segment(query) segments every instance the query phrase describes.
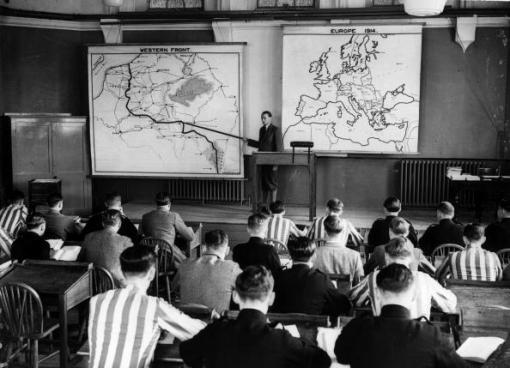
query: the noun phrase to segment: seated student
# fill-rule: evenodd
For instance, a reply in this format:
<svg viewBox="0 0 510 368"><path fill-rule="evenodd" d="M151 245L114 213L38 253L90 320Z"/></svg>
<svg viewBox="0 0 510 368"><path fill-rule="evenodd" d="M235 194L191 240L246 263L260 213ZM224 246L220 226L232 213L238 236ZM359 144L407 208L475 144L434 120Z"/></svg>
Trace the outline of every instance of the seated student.
<svg viewBox="0 0 510 368"><path fill-rule="evenodd" d="M22 228L23 230L28 214L28 210L24 203L24 196L23 192L19 191L14 191L11 195L9 199L10 204L0 210L0 227L10 239L15 239Z"/></svg>
<svg viewBox="0 0 510 368"><path fill-rule="evenodd" d="M457 244L462 246L464 245L463 236L463 226L452 221L455 215L455 208L450 202L444 201L437 206L436 217L437 215L438 224L434 224L429 226L419 241L419 246L423 251L426 256L430 256L437 247L444 244Z"/></svg>
<svg viewBox="0 0 510 368"><path fill-rule="evenodd" d="M292 268L282 271L275 281L275 301L271 311L277 313L302 313L318 315L327 315L333 317L348 313L351 307L349 300L346 296L340 293L326 274L316 269L313 269L311 260L315 253L316 247L314 242L305 237L301 237L295 240L291 240L288 245L288 249L293 262Z"/></svg>
<svg viewBox="0 0 510 368"><path fill-rule="evenodd" d="M224 260L229 253L228 236L223 230L213 230L205 234L205 240L206 250L200 258L194 260L188 259L182 263L173 282L176 287L180 289L180 296L182 304L192 303L205 305L221 313L229 308L233 288L236 277L242 272L238 264L230 260Z"/></svg>
<svg viewBox="0 0 510 368"><path fill-rule="evenodd" d="M390 240L389 235L389 231L391 220L399 215L401 211L401 201L395 197L388 197L383 203L385 218L379 218L373 223L368 236L368 247L370 252L378 245L386 244ZM409 235L407 236L416 248L418 244L417 234L410 221L406 219L409 224Z"/></svg>
<svg viewBox="0 0 510 368"><path fill-rule="evenodd" d="M415 248L411 242L407 241L406 243L414 256L414 259L410 266L411 271L420 270L434 276L436 269L427 259L423 254L422 249ZM385 252L386 243L375 247L373 252L365 265L365 272L368 274L378 267L381 268L386 265ZM401 217L395 217L390 221L389 236L390 240L399 237L404 237L407 239L409 232L410 225L406 220Z"/></svg>
<svg viewBox="0 0 510 368"><path fill-rule="evenodd" d="M186 365L195 368L201 367L216 368L277 368L281 367L294 368L302 367L315 368L330 367L331 361L326 352L304 340L293 337L285 330L272 328L268 325L266 313L274 298L273 287L273 278L268 270L262 266L249 266L237 277L233 294L234 301L239 304L240 312L235 321L222 320L216 321L204 329L193 338L180 344L180 354Z"/></svg>
<svg viewBox="0 0 510 368"><path fill-rule="evenodd" d="M417 318L424 317L429 318L432 305L442 311L448 313L454 313L457 303L457 298L452 292L444 288L435 280L425 273L418 271L412 271L416 282L414 302L410 307L411 318ZM363 307L371 305L374 316L381 315L381 304L380 293L375 279L380 271L376 269L366 277L356 286L350 291L349 296L351 300L356 307ZM409 268L414 259L413 254L407 245L408 239L399 237L391 240L385 247L386 259L386 265L396 263L401 264Z"/></svg>
<svg viewBox="0 0 510 368"><path fill-rule="evenodd" d="M324 227L326 231L327 240L324 246L319 247L316 252L316 256L313 262L315 268L325 273L342 274L347 274L351 276L352 285L357 285L364 275L362 260L359 252L346 247L346 240L342 233L344 230L342 226L343 222L339 217L330 215L324 219Z"/></svg>
<svg viewBox="0 0 510 368"><path fill-rule="evenodd" d="M174 256L174 261L176 266L180 265L187 257L180 248L175 245L176 232L183 236L188 241L193 240L194 234L193 229L187 226L178 213L171 211L171 201L168 192L158 192L155 199L157 209L143 215L141 224L139 229L141 234L145 236L162 239L168 242L172 248Z"/></svg>
<svg viewBox="0 0 510 368"><path fill-rule="evenodd" d="M466 367L466 363L449 345L447 341L443 341L440 331L433 325L412 319L410 311L414 304L416 277L408 268L399 264L391 264L380 271L376 277L376 282L379 292L381 311L380 316L355 318L344 327L335 344L335 353L338 363L348 365L352 368L370 368L374 367L387 368L426 368L443 368Z"/></svg>
<svg viewBox="0 0 510 368"><path fill-rule="evenodd" d="M90 301L89 328L88 338L90 349L89 368L118 367L144 368L149 366L159 337L162 329L182 341L189 339L206 326L204 322L190 318L160 298L153 297L146 294L148 288L155 275L156 256L148 247L134 246L126 249L120 256L121 269L124 274L127 286L124 288L111 290L93 297Z"/></svg>
<svg viewBox="0 0 510 368"><path fill-rule="evenodd" d="M270 204L270 209L272 216L269 218L267 235L267 239L272 239L277 240L281 242L286 245L291 234L295 237L306 236L308 230L299 230L293 221L287 218L284 218L285 212L285 207L283 202L279 200L275 201Z"/></svg>
<svg viewBox="0 0 510 368"><path fill-rule="evenodd" d="M500 201L497 212L498 221L491 224L485 229L485 234L486 240L483 246L484 249L494 252L506 248L510 248L510 199L504 199Z"/></svg>
<svg viewBox="0 0 510 368"><path fill-rule="evenodd" d="M11 250L11 256L13 261L16 260L20 263L26 259L45 260L49 260L52 254L49 243L43 239L42 235L45 233L46 227L46 223L42 214L36 212L28 216L26 223L26 231L20 234L17 239L13 242Z"/></svg>
<svg viewBox="0 0 510 368"><path fill-rule="evenodd" d="M485 240L483 227L478 224L468 224L464 229L463 236L466 246L465 250L449 254L437 271L439 281L445 279L449 273L453 279L485 281L499 281L502 277L502 267L499 259L496 253L482 249L482 245Z"/></svg>
<svg viewBox="0 0 510 368"><path fill-rule="evenodd" d="M307 237L312 240L327 239L326 229L324 227L324 220L329 216L336 216L340 217L344 211L344 205L342 201L337 198L331 198L326 205L326 216L317 218L313 222ZM342 232L341 241L347 243L350 237L353 242L360 245L363 241L363 237L349 220L341 218L343 231Z"/></svg>
<svg viewBox="0 0 510 368"><path fill-rule="evenodd" d="M264 241L267 231L268 219L260 214L253 214L248 219L247 233L250 235L249 242L235 246L233 250L233 261L238 263L240 268L244 270L247 266L254 265L262 265L269 269L274 276L280 271L281 265L280 260L275 248Z"/></svg>
<svg viewBox="0 0 510 368"><path fill-rule="evenodd" d="M106 198L104 203L106 210L91 216L82 232L82 237L84 237L91 232L98 231L103 229L103 214L108 210L116 210L120 212L121 216L121 225L118 234L125 236L130 238L133 244L137 244L139 237L138 231L130 219L123 214L121 195L117 192L113 192L106 195Z"/></svg>
<svg viewBox="0 0 510 368"><path fill-rule="evenodd" d="M79 258L84 261L88 262L92 262L95 266L99 266L107 269L112 275L115 281L118 286L124 286L125 283L124 276L121 270L119 256L127 248L133 246L131 239L125 236L118 234L121 224L121 215L119 211L111 209L104 212L102 216L102 225L103 229L87 234L83 242L81 253Z"/></svg>
<svg viewBox="0 0 510 368"><path fill-rule="evenodd" d="M56 193L49 196L47 200L49 208L49 211L44 216L46 223L46 231L44 235L45 239L61 239L65 241L68 240L77 240L82 228L79 217L63 215L61 212L63 208L63 198L60 194Z"/></svg>

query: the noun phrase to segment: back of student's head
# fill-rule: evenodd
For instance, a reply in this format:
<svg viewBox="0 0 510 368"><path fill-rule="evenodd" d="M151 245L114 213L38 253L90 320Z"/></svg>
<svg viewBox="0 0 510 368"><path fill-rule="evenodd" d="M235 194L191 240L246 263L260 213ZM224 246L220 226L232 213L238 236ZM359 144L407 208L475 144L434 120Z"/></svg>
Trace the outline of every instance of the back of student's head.
<svg viewBox="0 0 510 368"><path fill-rule="evenodd" d="M247 226L249 231L255 233L259 233L265 230L266 229L268 218L263 215L259 213L257 213L250 216L249 215Z"/></svg>
<svg viewBox="0 0 510 368"><path fill-rule="evenodd" d="M271 217L271 213L270 209L266 206L262 206L258 209L257 213L267 219L269 219Z"/></svg>
<svg viewBox="0 0 510 368"><path fill-rule="evenodd" d="M222 230L212 230L206 233L204 238L206 247L211 248L215 250L219 249L228 244L228 237L226 233Z"/></svg>
<svg viewBox="0 0 510 368"><path fill-rule="evenodd" d="M406 260L412 257L412 245L407 238L401 236L390 240L385 246L385 250L386 256L392 260Z"/></svg>
<svg viewBox="0 0 510 368"><path fill-rule="evenodd" d="M28 230L32 230L37 228L41 225L46 223L44 216L40 213L38 212L34 212L27 217L26 224L26 229Z"/></svg>
<svg viewBox="0 0 510 368"><path fill-rule="evenodd" d="M120 211L112 209L107 209L102 215L102 221L103 227L116 227L120 226L121 222L121 215Z"/></svg>
<svg viewBox="0 0 510 368"><path fill-rule="evenodd" d="M449 202L447 201L443 201L442 203L441 201L437 207L437 212L444 217L448 217L452 218L454 216L455 210L454 206Z"/></svg>
<svg viewBox="0 0 510 368"><path fill-rule="evenodd" d="M484 236L484 229L482 225L475 223L471 224L467 224L464 228L463 232L463 236L470 242L476 242L482 240Z"/></svg>
<svg viewBox="0 0 510 368"><path fill-rule="evenodd" d="M333 236L338 234L342 232L343 228L341 219L338 216L330 215L325 218L324 223L324 227L326 232L328 236Z"/></svg>
<svg viewBox="0 0 510 368"><path fill-rule="evenodd" d="M401 201L396 197L392 196L387 198L386 199L383 204L384 208L389 212L393 213L395 212L399 212L401 209Z"/></svg>
<svg viewBox="0 0 510 368"><path fill-rule="evenodd" d="M107 194L105 197L105 203L106 207L110 208L111 207L120 206L122 201L121 194L118 192L114 191L114 192L107 193Z"/></svg>
<svg viewBox="0 0 510 368"><path fill-rule="evenodd" d="M312 257L315 253L316 249L316 245L315 242L306 237L299 237L294 239L289 240L287 247L290 255L293 261L298 262L308 262Z"/></svg>
<svg viewBox="0 0 510 368"><path fill-rule="evenodd" d="M58 193L53 193L49 195L47 199L47 203L50 208L52 208L56 206L62 201L63 201L63 197Z"/></svg>
<svg viewBox="0 0 510 368"><path fill-rule="evenodd" d="M235 290L241 300L263 301L267 300L269 295L273 291L274 280L270 271L263 266L259 265L245 267L244 271L237 276L235 283Z"/></svg>
<svg viewBox="0 0 510 368"><path fill-rule="evenodd" d="M284 212L285 211L285 207L283 201L280 200L276 200L270 204L270 209L271 213L276 214L280 214Z"/></svg>
<svg viewBox="0 0 510 368"><path fill-rule="evenodd" d="M392 232L394 235L407 236L409 233L409 224L404 218L400 217L396 216L398 217L393 218L390 223L390 228Z"/></svg>
<svg viewBox="0 0 510 368"><path fill-rule="evenodd" d="M170 205L171 201L171 200L170 196L168 192L159 192L158 194L157 192L155 199L156 205L161 207L162 206Z"/></svg>
<svg viewBox="0 0 510 368"><path fill-rule="evenodd" d="M157 258L155 254L150 247L140 245L136 245L128 248L123 251L120 256L120 263L122 272L126 275L137 276L144 276L149 272L151 268L155 267Z"/></svg>
<svg viewBox="0 0 510 368"><path fill-rule="evenodd" d="M376 277L376 283L380 290L384 292L388 292L396 294L404 293L410 289L413 283L414 278L412 272L405 266L397 263L393 263L385 267L379 271Z"/></svg>
<svg viewBox="0 0 510 368"><path fill-rule="evenodd" d="M18 190L14 190L9 197L9 199L10 203L15 204L16 204L20 203L24 201L24 193Z"/></svg>
<svg viewBox="0 0 510 368"><path fill-rule="evenodd" d="M500 202L498 207L506 212L510 213L510 199L506 198L503 198Z"/></svg>
<svg viewBox="0 0 510 368"><path fill-rule="evenodd" d="M329 199L326 205L329 211L335 213L343 211L344 204L343 203L340 199L336 198Z"/></svg>

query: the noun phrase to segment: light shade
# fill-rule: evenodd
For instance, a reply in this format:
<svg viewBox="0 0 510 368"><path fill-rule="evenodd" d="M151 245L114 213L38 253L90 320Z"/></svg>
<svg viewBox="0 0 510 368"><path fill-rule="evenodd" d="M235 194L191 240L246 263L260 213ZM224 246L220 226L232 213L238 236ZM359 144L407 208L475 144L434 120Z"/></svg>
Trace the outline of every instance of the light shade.
<svg viewBox="0 0 510 368"><path fill-rule="evenodd" d="M446 0L403 0L405 12L410 15L423 17L426 16L433 16L441 14L445 6Z"/></svg>

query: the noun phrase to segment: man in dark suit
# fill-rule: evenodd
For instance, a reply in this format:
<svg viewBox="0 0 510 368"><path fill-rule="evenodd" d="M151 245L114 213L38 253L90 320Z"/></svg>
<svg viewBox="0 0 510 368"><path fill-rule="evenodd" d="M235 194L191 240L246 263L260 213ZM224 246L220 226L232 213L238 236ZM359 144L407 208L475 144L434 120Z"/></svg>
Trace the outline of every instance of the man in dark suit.
<svg viewBox="0 0 510 368"><path fill-rule="evenodd" d="M388 197L383 203L385 218L379 218L373 223L368 236L368 249L371 253L376 246L388 243L390 239L389 232L390 224L393 218L397 217L401 211L401 201L395 197ZM409 224L409 233L407 237L413 244L416 248L418 246L417 233L410 221L406 219Z"/></svg>
<svg viewBox="0 0 510 368"><path fill-rule="evenodd" d="M510 199L503 199L500 203L498 208L497 215L499 221L491 224L485 229L485 234L486 240L483 246L484 249L494 252L506 248L510 248Z"/></svg>
<svg viewBox="0 0 510 368"><path fill-rule="evenodd" d="M438 224L434 224L429 226L419 241L419 246L423 251L426 256L430 256L433 251L440 245L452 243L464 246L463 235L463 226L452 221L454 220L455 210L453 205L450 202L444 201L438 205L436 213L438 221Z"/></svg>
<svg viewBox="0 0 510 368"><path fill-rule="evenodd" d="M269 269L274 276L279 273L281 266L280 260L275 248L263 241L267 233L268 219L264 216L260 214L254 214L249 217L247 230L250 236L249 242L235 246L233 250L233 261L238 263L242 270L251 265L262 265Z"/></svg>
<svg viewBox="0 0 510 368"><path fill-rule="evenodd" d="M26 231L19 235L17 239L13 242L11 250L11 256L13 261L23 262L26 259L45 260L49 260L53 252L51 251L49 243L43 239L43 235L46 229L46 223L42 214L36 212L28 216L26 224Z"/></svg>
<svg viewBox="0 0 510 368"><path fill-rule="evenodd" d="M426 322L411 319L409 309L412 304L415 295L413 274L406 266L394 263L386 267L379 272L376 279L383 305L380 316L356 318L347 324L343 329L335 344L335 354L340 364L348 365L352 368L370 368L374 367L385 368L445 368L466 367L466 363L456 353L442 337L440 331L434 326Z"/></svg>
<svg viewBox="0 0 510 368"><path fill-rule="evenodd" d="M107 210L116 210L120 212L121 216L121 225L118 234L130 238L133 244L137 244L139 237L138 231L130 219L123 214L121 195L117 192L107 193L104 203L106 210L92 216L87 222L85 227L82 232L83 239L88 234L92 232L102 230L103 228L103 217Z"/></svg>
<svg viewBox="0 0 510 368"><path fill-rule="evenodd" d="M315 253L316 247L314 242L305 237L301 237L288 243L288 248L293 264L292 268L281 272L275 283L275 301L271 311L277 313L302 313L318 315L327 315L335 317L350 312L351 304L347 297L340 293L326 274L312 267L311 259Z"/></svg>
<svg viewBox="0 0 510 368"><path fill-rule="evenodd" d="M273 288L273 278L266 268L262 266L250 266L237 277L233 295L234 301L238 303L241 311L235 321L222 320L214 322L198 333L195 337L180 344L180 353L186 365L191 367L226 368L267 368L294 367L325 368L330 366L331 361L326 352L304 340L292 337L287 331L270 327L267 323L267 310L274 297Z"/></svg>
<svg viewBox="0 0 510 368"><path fill-rule="evenodd" d="M272 124L272 114L268 111L264 111L261 115L262 124L263 124L259 131L259 141L248 139L248 144L249 146L258 148L259 152L275 152L282 151L283 142L282 137L281 130ZM260 167L260 177L261 187L263 194L263 201L267 204L276 201L276 196L278 187L277 166L275 165L264 165Z"/></svg>

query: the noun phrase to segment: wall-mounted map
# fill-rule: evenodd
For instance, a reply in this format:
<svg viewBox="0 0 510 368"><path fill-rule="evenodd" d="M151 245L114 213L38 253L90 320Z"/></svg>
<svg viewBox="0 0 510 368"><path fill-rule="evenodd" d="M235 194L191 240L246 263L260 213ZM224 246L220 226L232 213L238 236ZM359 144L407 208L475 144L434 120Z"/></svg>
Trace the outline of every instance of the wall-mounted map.
<svg viewBox="0 0 510 368"><path fill-rule="evenodd" d="M290 141L315 141L314 150L321 151L373 152L394 153L417 153L418 147L420 82L422 26L406 26L365 26L285 27L283 42L283 99L282 126L285 148L290 148Z"/></svg>
<svg viewBox="0 0 510 368"><path fill-rule="evenodd" d="M219 177L243 177L242 141L238 137L242 136L241 106L242 44L216 44L212 45L159 45L91 46L88 50L90 128L93 175L130 176Z"/></svg>

